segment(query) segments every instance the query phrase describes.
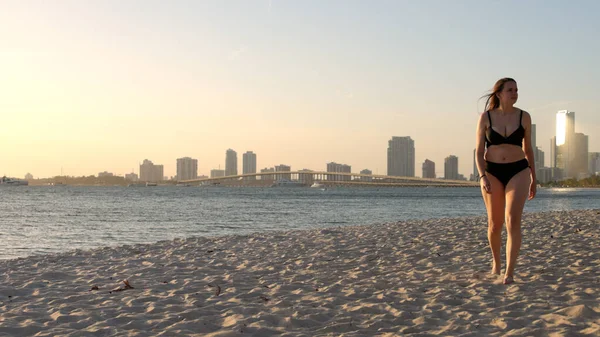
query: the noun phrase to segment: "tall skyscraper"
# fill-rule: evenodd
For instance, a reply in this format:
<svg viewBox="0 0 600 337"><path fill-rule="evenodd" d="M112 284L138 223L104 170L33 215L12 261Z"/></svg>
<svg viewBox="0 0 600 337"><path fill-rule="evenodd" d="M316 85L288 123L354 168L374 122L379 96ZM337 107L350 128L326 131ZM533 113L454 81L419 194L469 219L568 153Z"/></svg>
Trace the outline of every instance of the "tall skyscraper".
<svg viewBox="0 0 600 337"><path fill-rule="evenodd" d="M454 156L455 155L451 155L447 157L446 156L444 163L444 179L453 180L458 180L459 178L458 167L458 157Z"/></svg>
<svg viewBox="0 0 600 337"><path fill-rule="evenodd" d="M243 154L243 174L250 174L257 173L257 167L256 154L251 151L247 151L247 152ZM246 180L256 180L256 176L252 176L250 177L245 177Z"/></svg>
<svg viewBox="0 0 600 337"><path fill-rule="evenodd" d="M177 180L189 180L198 178L198 159L193 159L189 157L177 158Z"/></svg>
<svg viewBox="0 0 600 337"><path fill-rule="evenodd" d="M543 168L544 166L544 161L543 154L542 150L537 147L537 141L536 124L532 124L531 133L531 144L533 151L534 159L534 163L536 170L539 168Z"/></svg>
<svg viewBox="0 0 600 337"><path fill-rule="evenodd" d="M562 178L569 178L582 179L588 175L588 136L581 133L575 133L575 113L571 111L563 110L557 113L556 124L556 135L554 144L550 144L554 147L554 152L551 156L551 162L554 158L554 164L553 168L559 168L562 172Z"/></svg>
<svg viewBox="0 0 600 337"><path fill-rule="evenodd" d="M225 174L225 176L233 176L238 175L237 160L237 154L234 150L230 149L229 148L226 152Z"/></svg>
<svg viewBox="0 0 600 337"><path fill-rule="evenodd" d="M396 176L415 177L415 151L414 142L410 136L404 137L398 137L394 136L388 143L387 156L387 176Z"/></svg>
<svg viewBox="0 0 600 337"><path fill-rule="evenodd" d="M574 154L573 157L573 161L571 166L572 172L572 176L577 179L581 179L585 178L589 176L588 171L588 136L582 133L575 133L573 139L573 145L572 149Z"/></svg>
<svg viewBox="0 0 600 337"><path fill-rule="evenodd" d="M531 127L531 142L532 148L534 152L534 156L535 156L535 152L537 147L536 134L536 124L532 124Z"/></svg>
<svg viewBox="0 0 600 337"><path fill-rule="evenodd" d="M589 152L588 157L588 171L590 175L599 174L600 172L600 152Z"/></svg>
<svg viewBox="0 0 600 337"><path fill-rule="evenodd" d="M164 169L162 165L155 165L149 160L145 159L140 166L140 181L147 182L158 182L163 180Z"/></svg>
<svg viewBox="0 0 600 337"><path fill-rule="evenodd" d="M479 172L477 167L476 158L476 149L474 149L473 152L473 172L471 178L471 180L477 180L478 177L479 179Z"/></svg>
<svg viewBox="0 0 600 337"><path fill-rule="evenodd" d="M574 112L566 110L560 110L556 116L556 135L554 147L555 147L555 167L561 169L565 177L574 177L574 172L572 165L575 154L574 152L575 116Z"/></svg>
<svg viewBox="0 0 600 337"><path fill-rule="evenodd" d="M575 112L566 110L562 110L557 112L556 119L556 145L559 146L564 144L568 142L575 132Z"/></svg>
<svg viewBox="0 0 600 337"><path fill-rule="evenodd" d="M542 168L545 166L544 161L544 152L538 147L537 147L533 149L534 155L534 161L536 169L538 168Z"/></svg>
<svg viewBox="0 0 600 337"><path fill-rule="evenodd" d="M435 164L432 160L426 159L422 165L422 177L425 178L436 178L435 168Z"/></svg>
<svg viewBox="0 0 600 337"><path fill-rule="evenodd" d="M545 167L544 163L545 159L545 155L543 151L539 148L535 148L537 149L534 149L535 163L535 167L537 169L535 170L540 169Z"/></svg>
<svg viewBox="0 0 600 337"><path fill-rule="evenodd" d="M550 151L550 168L557 168L557 163L556 165L557 158L556 149L557 151L556 142L556 136L555 136L551 138Z"/></svg>
<svg viewBox="0 0 600 337"><path fill-rule="evenodd" d="M551 138L550 151L550 169L548 175L549 181L558 181L562 179L564 175L563 170L557 166L557 161L558 157L557 152L558 148L556 145L557 137L555 136Z"/></svg>

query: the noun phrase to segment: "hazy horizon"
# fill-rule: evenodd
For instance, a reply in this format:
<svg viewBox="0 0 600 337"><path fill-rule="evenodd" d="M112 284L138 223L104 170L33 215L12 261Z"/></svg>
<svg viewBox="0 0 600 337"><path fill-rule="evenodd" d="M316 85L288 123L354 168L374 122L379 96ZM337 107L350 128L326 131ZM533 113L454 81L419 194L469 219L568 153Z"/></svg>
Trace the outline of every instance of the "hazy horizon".
<svg viewBox="0 0 600 337"><path fill-rule="evenodd" d="M520 96L516 106L530 112L537 127L537 144L545 153L547 166L557 110L575 111L575 130L589 136L589 152L600 152L600 115L593 99L600 90L599 45L598 41L600 2L527 1L417 1L261 1L64 1L53 3L34 1L3 1L0 15L0 142L1 146L0 175L22 177L28 172L39 178L61 175L86 176L106 171L121 175L138 170L144 158L163 165L166 177L176 175L176 158L187 157L198 159L198 175L209 175L212 168L225 167L225 152L229 147L238 153L238 169L241 173L243 152L252 151L257 154L257 170L285 163L293 169L324 170L328 161L351 165L354 173L368 168L375 174L387 174L387 142L394 136L410 136L415 142L415 174L420 177L423 160L434 160L438 176L443 175L444 158L452 154L459 157L459 172L468 178L472 171L476 121L485 101L479 100L500 77L513 77L518 81Z"/></svg>

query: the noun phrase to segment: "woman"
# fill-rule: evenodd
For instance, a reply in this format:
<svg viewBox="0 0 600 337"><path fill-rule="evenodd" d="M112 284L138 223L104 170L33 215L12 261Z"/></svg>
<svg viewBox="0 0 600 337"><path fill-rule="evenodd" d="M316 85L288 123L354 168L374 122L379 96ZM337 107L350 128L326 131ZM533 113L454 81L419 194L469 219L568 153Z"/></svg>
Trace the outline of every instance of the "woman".
<svg viewBox="0 0 600 337"><path fill-rule="evenodd" d="M536 181L533 150L531 140L531 118L530 114L514 106L518 98L518 90L516 80L509 78L502 78L496 82L491 93L486 96L485 112L479 117L476 136L476 162L482 194L487 209L488 221L488 239L492 253L492 273L500 276L501 268L500 256L502 227L506 219L507 234L506 253L506 268L503 283L509 284L514 282L514 271L521 244L521 218L526 199L534 199L536 192Z"/></svg>

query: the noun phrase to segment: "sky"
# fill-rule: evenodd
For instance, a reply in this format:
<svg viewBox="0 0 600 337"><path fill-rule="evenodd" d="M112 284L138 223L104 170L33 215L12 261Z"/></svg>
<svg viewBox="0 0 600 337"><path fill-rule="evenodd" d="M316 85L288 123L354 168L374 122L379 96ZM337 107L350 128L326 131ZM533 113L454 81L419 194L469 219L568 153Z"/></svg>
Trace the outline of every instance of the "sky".
<svg viewBox="0 0 600 337"><path fill-rule="evenodd" d="M557 110L575 110L576 131L589 135L589 152L600 152L600 109L594 100L600 91L600 36L600 1L482 1L478 0L366 1L277 0L237 1L91 1L0 1L0 174L22 178L28 172L37 177L96 175L104 170L120 175L139 171L139 165L145 158L164 166L166 176L176 175L176 159L185 156L198 159L199 174L209 175L212 168L224 168L226 149L237 150L240 173L243 152L256 152L258 170L283 163L297 169L325 170L328 161L351 165L353 173L369 168L373 173L387 174L387 145L392 136L410 136L415 142L415 172L419 177L424 159L435 161L437 176L443 176L443 159L452 154L459 157L459 174L472 174L476 124L485 100L479 100L500 77L512 77L518 81L520 96L516 106L531 113L537 128L537 145L545 152L547 166Z"/></svg>

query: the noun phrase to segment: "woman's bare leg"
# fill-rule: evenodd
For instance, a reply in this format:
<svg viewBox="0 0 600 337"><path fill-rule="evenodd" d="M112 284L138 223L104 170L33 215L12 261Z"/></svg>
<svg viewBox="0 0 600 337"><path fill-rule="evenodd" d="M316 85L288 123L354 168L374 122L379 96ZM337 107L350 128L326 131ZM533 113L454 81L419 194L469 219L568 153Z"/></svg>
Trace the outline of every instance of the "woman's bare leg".
<svg viewBox="0 0 600 337"><path fill-rule="evenodd" d="M516 174L510 181L505 188L506 204L506 221L507 233L506 256L506 261L507 265L505 275L505 284L512 283L517 259L520 250L522 237L521 234L521 220L524 207L527 198L529 194L529 189L531 180L530 173L530 169L526 169Z"/></svg>
<svg viewBox="0 0 600 337"><path fill-rule="evenodd" d="M495 177L487 172L486 174L491 186L491 193L487 193L482 187L481 189L482 195L485 203L488 217L488 239L492 253L492 273L499 275L501 270L501 234L504 221L505 203L505 189L501 182Z"/></svg>

